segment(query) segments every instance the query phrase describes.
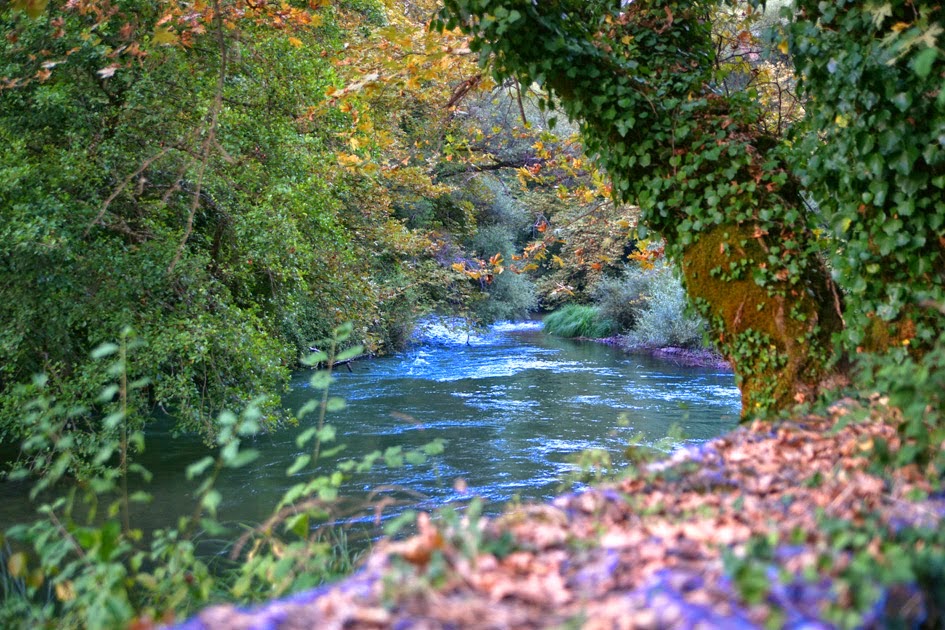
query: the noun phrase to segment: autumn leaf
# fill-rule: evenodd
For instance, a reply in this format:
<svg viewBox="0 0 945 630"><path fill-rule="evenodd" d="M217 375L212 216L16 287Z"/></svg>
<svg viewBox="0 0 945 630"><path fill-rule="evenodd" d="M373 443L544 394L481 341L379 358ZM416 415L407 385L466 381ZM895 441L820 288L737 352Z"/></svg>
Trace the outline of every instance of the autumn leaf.
<svg viewBox="0 0 945 630"><path fill-rule="evenodd" d="M178 35L167 27L163 26L159 26L154 31L151 38L151 43L155 45L172 45L178 43L179 39Z"/></svg>
<svg viewBox="0 0 945 630"><path fill-rule="evenodd" d="M358 155L341 153L337 157L338 161L341 165L349 167L358 165L362 163L362 159Z"/></svg>
<svg viewBox="0 0 945 630"><path fill-rule="evenodd" d="M108 66L97 71L97 74L104 79L112 77L120 66L119 64L112 64Z"/></svg>
<svg viewBox="0 0 945 630"><path fill-rule="evenodd" d="M35 19L39 18L45 11L48 4L48 0L18 0L12 3L13 8L20 10L26 13L30 18Z"/></svg>

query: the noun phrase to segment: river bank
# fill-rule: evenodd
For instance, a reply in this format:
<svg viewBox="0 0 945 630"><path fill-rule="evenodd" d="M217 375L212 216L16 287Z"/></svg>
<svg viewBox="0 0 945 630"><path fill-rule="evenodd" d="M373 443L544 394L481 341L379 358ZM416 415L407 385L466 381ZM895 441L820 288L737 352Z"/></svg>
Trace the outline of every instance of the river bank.
<svg viewBox="0 0 945 630"><path fill-rule="evenodd" d="M725 627L878 627L941 622L941 581L932 563L924 570L902 550L917 547L932 558L941 558L941 526L945 503L915 466L878 473L867 458L884 443L897 448L896 415L878 402L867 408L847 399L820 415L802 415L779 424L753 423L659 463L638 466L616 483L558 497L550 503L512 507L499 518L448 523L421 513L416 537L381 543L354 576L342 582L247 611L224 605L206 610L181 628L442 628L573 627L596 628Z"/></svg>
<svg viewBox="0 0 945 630"><path fill-rule="evenodd" d="M677 365L692 367L707 367L731 370L731 365L720 353L708 348L686 348L671 346L647 346L630 343L627 338L619 335L611 337L596 339L594 341L615 347L627 353L647 356L668 361Z"/></svg>

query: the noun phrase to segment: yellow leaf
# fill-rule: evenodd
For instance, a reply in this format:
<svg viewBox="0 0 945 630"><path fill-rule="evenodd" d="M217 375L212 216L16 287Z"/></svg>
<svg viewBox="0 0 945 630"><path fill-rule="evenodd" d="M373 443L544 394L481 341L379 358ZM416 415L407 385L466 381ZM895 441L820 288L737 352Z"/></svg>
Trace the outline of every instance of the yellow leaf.
<svg viewBox="0 0 945 630"><path fill-rule="evenodd" d="M178 39L178 35L168 28L163 26L155 29L151 39L151 42L156 45L171 45L177 43Z"/></svg>
<svg viewBox="0 0 945 630"><path fill-rule="evenodd" d="M338 155L338 162L344 166L354 166L360 164L362 161L360 157L356 155L350 154L346 154L342 153Z"/></svg>
<svg viewBox="0 0 945 630"><path fill-rule="evenodd" d="M785 39L778 44L778 50L783 54L788 54L789 48L788 43Z"/></svg>
<svg viewBox="0 0 945 630"><path fill-rule="evenodd" d="M43 585L45 578L43 571L38 568L31 571L30 572L26 579L27 585L32 588L37 589Z"/></svg>
<svg viewBox="0 0 945 630"><path fill-rule="evenodd" d="M558 265L558 267L562 268L566 265L563 259L556 255L552 255L552 260L554 264Z"/></svg>
<svg viewBox="0 0 945 630"><path fill-rule="evenodd" d="M65 602L75 599L76 594L72 582L67 580L67 581L56 583L55 588L56 595L59 600Z"/></svg>
<svg viewBox="0 0 945 630"><path fill-rule="evenodd" d="M295 37L288 37L288 42L294 47L298 48L302 47L303 44L301 40Z"/></svg>
<svg viewBox="0 0 945 630"><path fill-rule="evenodd" d="M458 272L463 273L465 272L465 268L464 264L460 263L453 263L452 265L452 269Z"/></svg>
<svg viewBox="0 0 945 630"><path fill-rule="evenodd" d="M8 572L12 577L16 578L23 574L25 570L27 561L26 554L23 552L18 552L13 554L8 558L7 565Z"/></svg>
<svg viewBox="0 0 945 630"><path fill-rule="evenodd" d="M12 3L13 7L26 13L30 18L35 19L39 18L45 11L48 4L48 0L18 0Z"/></svg>

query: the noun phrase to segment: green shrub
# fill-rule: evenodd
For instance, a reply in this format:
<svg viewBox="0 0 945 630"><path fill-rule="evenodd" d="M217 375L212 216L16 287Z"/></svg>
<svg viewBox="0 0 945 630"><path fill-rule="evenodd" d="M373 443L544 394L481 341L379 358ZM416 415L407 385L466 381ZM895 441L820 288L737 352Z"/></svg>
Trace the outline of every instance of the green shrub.
<svg viewBox="0 0 945 630"><path fill-rule="evenodd" d="M592 294L596 301L602 319L616 322L620 332L625 334L629 344L646 347L658 347L673 346L688 348L701 347L707 327L704 319L689 309L685 291L672 265L667 260L659 260L650 269L639 266L627 267L621 277L607 279L597 285Z"/></svg>
<svg viewBox="0 0 945 630"><path fill-rule="evenodd" d="M620 277L606 277L593 287L591 297L595 305L599 308L602 318L613 321L617 327L618 332L626 332L632 329L640 316L641 312L646 307L649 275L636 267L626 267Z"/></svg>
<svg viewBox="0 0 945 630"><path fill-rule="evenodd" d="M612 321L602 319L600 309L594 306L570 304L565 306L544 318L544 331L548 334L561 337L574 338L580 337L589 338L602 338L614 334L616 327Z"/></svg>

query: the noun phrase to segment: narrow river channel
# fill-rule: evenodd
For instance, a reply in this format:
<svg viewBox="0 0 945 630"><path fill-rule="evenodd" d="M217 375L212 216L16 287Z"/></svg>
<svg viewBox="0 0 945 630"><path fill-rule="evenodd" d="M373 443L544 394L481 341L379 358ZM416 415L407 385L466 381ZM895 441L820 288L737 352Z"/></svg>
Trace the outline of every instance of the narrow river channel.
<svg viewBox="0 0 945 630"><path fill-rule="evenodd" d="M561 478L574 468L570 460L583 449L604 448L618 455L638 433L651 443L665 436L672 423L679 424L688 440L703 441L727 431L737 423L740 400L731 372L714 368L694 368L625 353L605 345L556 339L542 334L539 322L503 323L476 335L441 324L429 325L416 344L400 355L354 362L351 372L341 368L331 393L347 399L347 409L328 415L346 449L337 458L358 458L374 450L399 445L408 450L438 438L446 440L446 451L427 464L394 469L379 467L346 483L345 491L362 499L378 488L395 486L403 490L391 494L427 509L473 495L484 498L494 510L509 499L547 499L558 491ZM301 450L294 444L301 427L262 435L253 441L262 456L245 468L226 472L217 485L223 497L219 517L228 522L260 523L269 515L286 488L305 477L287 478L286 471ZM148 436L148 446L140 462L155 475L148 489L155 501L138 509L137 526L146 529L172 524L178 515L191 512L193 483L184 478L185 467L207 454L199 439L173 437L160 423ZM0 514L0 526L30 518L25 500L11 495L7 486ZM317 393L308 386L309 374L299 373L285 404L297 409ZM461 495L454 486L457 479L464 479L467 492Z"/></svg>

